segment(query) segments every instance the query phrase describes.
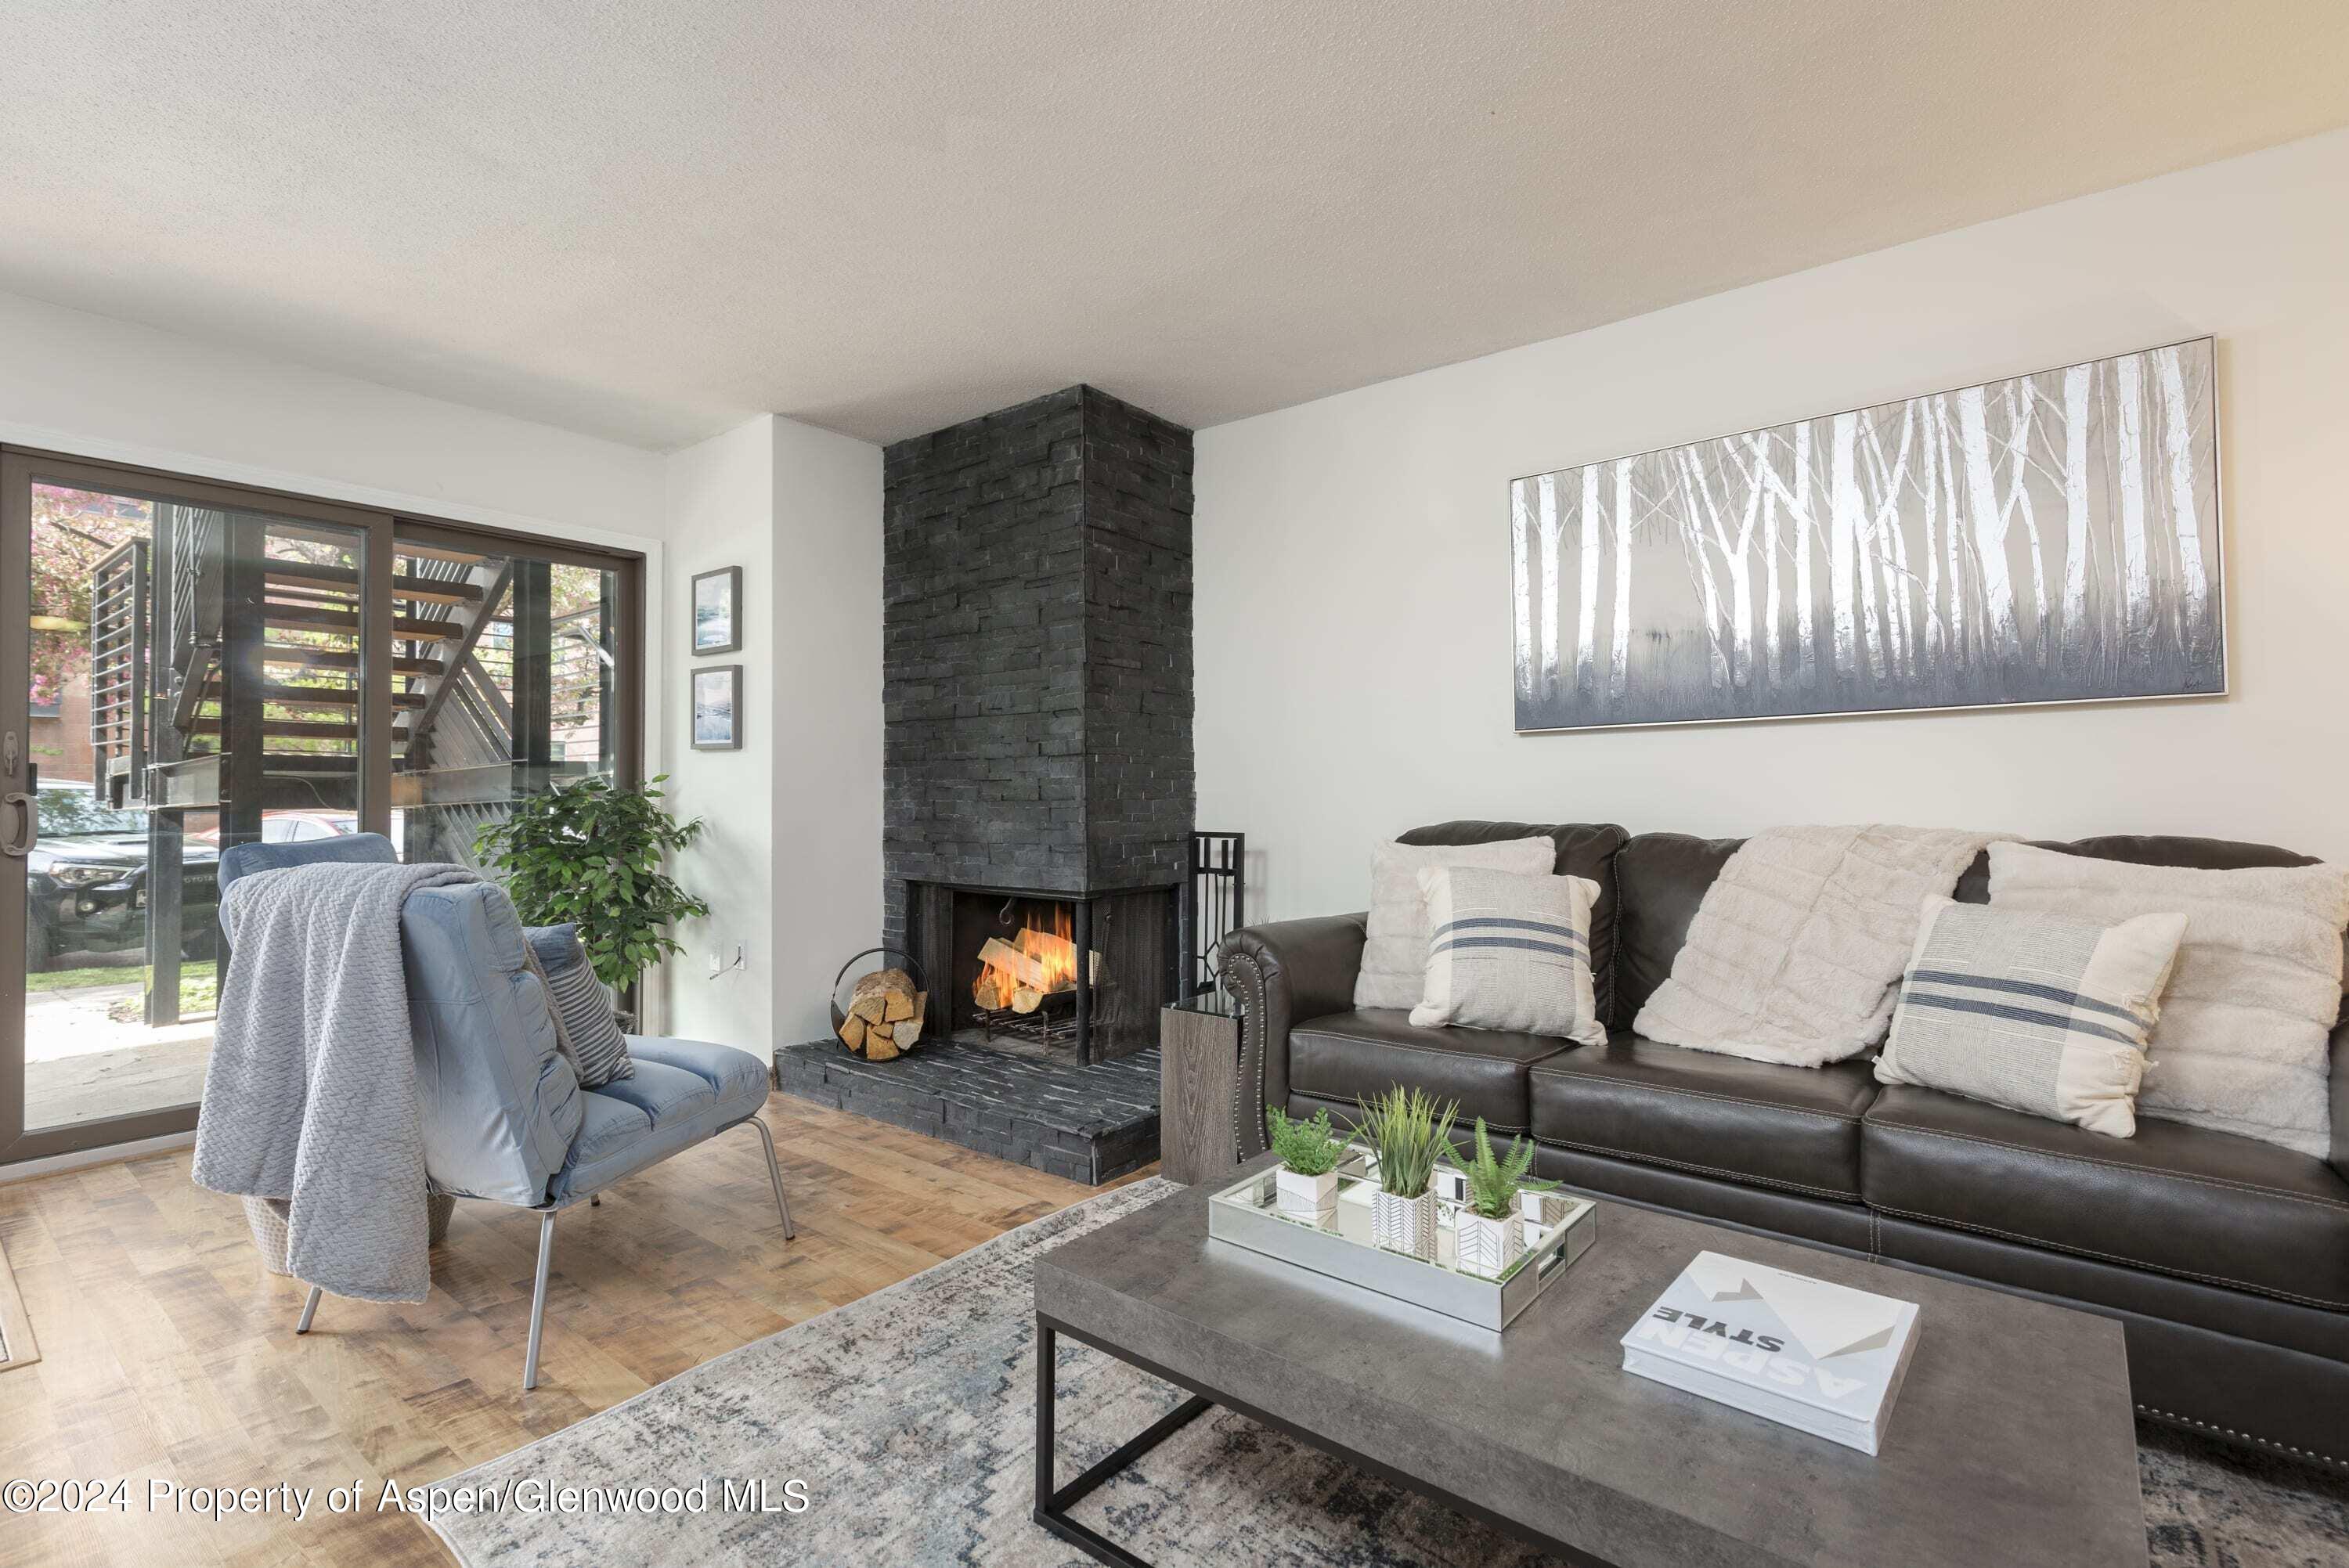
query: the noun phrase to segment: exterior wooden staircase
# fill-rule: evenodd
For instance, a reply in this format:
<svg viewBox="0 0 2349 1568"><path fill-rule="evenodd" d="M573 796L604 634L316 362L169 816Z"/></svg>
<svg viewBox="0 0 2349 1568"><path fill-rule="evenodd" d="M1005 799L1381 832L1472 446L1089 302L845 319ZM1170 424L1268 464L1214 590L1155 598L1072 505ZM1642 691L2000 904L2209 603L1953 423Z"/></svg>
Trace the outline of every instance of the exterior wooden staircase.
<svg viewBox="0 0 2349 1568"><path fill-rule="evenodd" d="M92 573L92 729L98 793L112 804L234 811L248 801L254 815L281 810L357 810L359 770L361 592L356 543L347 535L265 518L158 504L153 541L134 541L109 555ZM398 545L394 562L391 649L394 773L405 779L425 737L471 762L508 761L497 714L480 702L479 650L502 615L515 568L505 559L436 547ZM420 786L398 789L417 806L432 791ZM240 758L235 737L258 737Z"/></svg>

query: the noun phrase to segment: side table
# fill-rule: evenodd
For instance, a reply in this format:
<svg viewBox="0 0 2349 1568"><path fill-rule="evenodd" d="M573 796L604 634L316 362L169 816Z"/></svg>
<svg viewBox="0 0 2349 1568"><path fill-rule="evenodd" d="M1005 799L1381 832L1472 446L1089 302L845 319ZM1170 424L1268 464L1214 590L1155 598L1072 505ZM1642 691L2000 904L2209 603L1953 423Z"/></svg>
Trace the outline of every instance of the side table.
<svg viewBox="0 0 2349 1568"><path fill-rule="evenodd" d="M1161 1173L1174 1182L1192 1184L1213 1181L1236 1171L1239 1163L1236 1094L1242 1024L1237 1004L1220 993L1209 992L1162 1009Z"/></svg>

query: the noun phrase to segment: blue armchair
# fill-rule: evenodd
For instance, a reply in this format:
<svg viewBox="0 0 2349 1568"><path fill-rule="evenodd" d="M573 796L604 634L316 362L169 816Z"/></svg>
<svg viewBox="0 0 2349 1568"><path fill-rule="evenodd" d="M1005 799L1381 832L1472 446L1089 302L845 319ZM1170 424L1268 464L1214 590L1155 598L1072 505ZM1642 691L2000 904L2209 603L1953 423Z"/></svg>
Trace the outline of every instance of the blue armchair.
<svg viewBox="0 0 2349 1568"><path fill-rule="evenodd" d="M559 1053L543 984L529 966L524 930L504 889L484 882L419 890L405 903L401 934L430 1193L531 1208L542 1218L523 1387L535 1387L556 1216L602 1190L725 1130L748 1124L761 1138L786 1241L795 1235L771 1135L757 1116L769 1090L768 1065L748 1052L716 1044L630 1036L627 1042L636 1074L593 1090L580 1088L572 1063ZM217 873L223 900L238 879L260 871L326 862L390 863L398 856L382 835L356 834L317 842L240 844L222 851ZM309 1332L322 1293L312 1286L295 1332Z"/></svg>

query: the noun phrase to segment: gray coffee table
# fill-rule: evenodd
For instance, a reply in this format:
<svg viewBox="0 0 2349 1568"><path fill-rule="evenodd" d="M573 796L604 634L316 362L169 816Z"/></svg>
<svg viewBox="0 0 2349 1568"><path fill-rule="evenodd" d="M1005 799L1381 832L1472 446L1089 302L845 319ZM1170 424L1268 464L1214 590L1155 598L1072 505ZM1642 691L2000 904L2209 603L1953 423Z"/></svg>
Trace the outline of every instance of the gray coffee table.
<svg viewBox="0 0 2349 1568"><path fill-rule="evenodd" d="M1206 1236L1207 1188L1198 1186L1055 1249L1037 1264L1037 1521L1102 1563L1143 1568L1140 1559L1069 1514L1079 1501L1211 1406L1222 1405L1570 1560L1638 1568L1723 1563L2101 1568L2148 1560L2121 1327L2095 1315L1687 1219L1606 1202L1590 1250L1503 1335L1485 1331L1299 1271ZM1619 1338L1694 1253L1708 1249L1917 1302L1920 1337L1879 1455L1873 1458L1622 1372ZM1057 1483L1053 1456L1055 1345L1063 1334L1189 1391L1193 1397L1072 1481Z"/></svg>

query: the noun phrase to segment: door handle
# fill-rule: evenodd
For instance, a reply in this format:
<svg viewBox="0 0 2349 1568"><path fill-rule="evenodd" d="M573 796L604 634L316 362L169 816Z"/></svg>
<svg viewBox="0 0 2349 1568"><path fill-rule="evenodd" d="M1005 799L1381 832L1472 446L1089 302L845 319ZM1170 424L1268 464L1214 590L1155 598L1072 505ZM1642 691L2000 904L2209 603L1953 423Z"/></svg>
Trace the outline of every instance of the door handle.
<svg viewBox="0 0 2349 1568"><path fill-rule="evenodd" d="M23 791L13 791L0 797L0 807L14 806L17 811L14 832L4 841L0 841L0 852L14 858L24 858L33 845L36 829L36 803L32 795Z"/></svg>

